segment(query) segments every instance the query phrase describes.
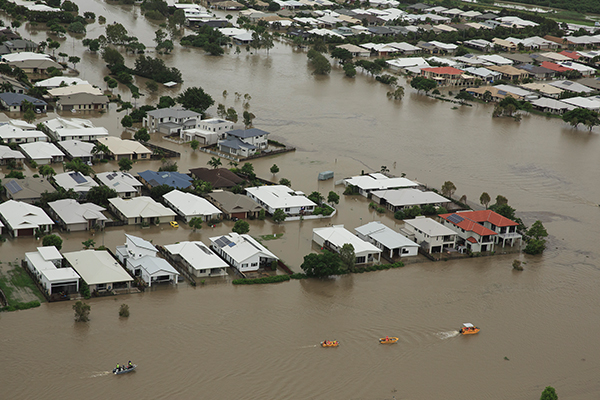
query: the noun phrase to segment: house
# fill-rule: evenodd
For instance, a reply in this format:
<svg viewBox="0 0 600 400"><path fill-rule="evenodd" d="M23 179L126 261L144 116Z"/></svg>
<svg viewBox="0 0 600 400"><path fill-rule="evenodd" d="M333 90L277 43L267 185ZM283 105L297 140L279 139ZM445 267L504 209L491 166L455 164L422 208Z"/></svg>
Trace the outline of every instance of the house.
<svg viewBox="0 0 600 400"><path fill-rule="evenodd" d="M244 180L236 174L225 168L216 168L212 169L201 167L200 168L190 169L190 174L196 179L210 183L213 189L232 188L244 182Z"/></svg>
<svg viewBox="0 0 600 400"><path fill-rule="evenodd" d="M77 158L85 163L89 163L93 160L100 157L99 153L94 155L93 150L95 146L93 143L81 141L82 140L67 140L63 141L57 142L57 146L64 152L68 159L72 159Z"/></svg>
<svg viewBox="0 0 600 400"><path fill-rule="evenodd" d="M42 122L44 128L53 139L60 142L68 140L79 140L89 142L93 142L103 137L107 137L109 133L107 129L103 127L95 127L91 121L84 119L75 118L69 119L58 117L53 119Z"/></svg>
<svg viewBox="0 0 600 400"><path fill-rule="evenodd" d="M207 200L194 194L182 192L178 190L174 190L162 196L167 205L187 222L189 223L192 218L199 218L204 221L209 221L215 219L219 219L222 215L220 210Z"/></svg>
<svg viewBox="0 0 600 400"><path fill-rule="evenodd" d="M182 130L196 128L198 123L201 119L201 114L186 109L180 106L175 106L173 107L148 111L142 122L143 126L147 128L149 132L154 132L158 131L165 134L178 133Z"/></svg>
<svg viewBox="0 0 600 400"><path fill-rule="evenodd" d="M372 191L377 190L408 188L412 187L414 188L419 186L419 184L408 179L396 177L391 178L381 173L373 173L369 174L347 178L343 180L345 187L351 186L356 188L357 193L369 198Z"/></svg>
<svg viewBox="0 0 600 400"><path fill-rule="evenodd" d="M527 84L521 84L520 86L526 89L534 91L539 93L547 97L558 98L565 91L561 89L553 86L549 84L545 83L532 82Z"/></svg>
<svg viewBox="0 0 600 400"><path fill-rule="evenodd" d="M318 205L306 197L303 192L295 191L287 186L283 185L274 185L270 186L262 186L246 188L246 194L264 208L269 213L273 215L277 209L284 211L286 215L291 216L311 214Z"/></svg>
<svg viewBox="0 0 600 400"><path fill-rule="evenodd" d="M242 273L246 272L257 271L259 268L269 266L274 262L279 261L277 257L249 235L231 232L227 235L212 237L210 239L210 247L222 258L229 264Z"/></svg>
<svg viewBox="0 0 600 400"><path fill-rule="evenodd" d="M103 95L103 91L99 88L88 83L80 84L65 85L54 88L48 90L49 97L54 98L59 98L83 93L92 95L99 96Z"/></svg>
<svg viewBox="0 0 600 400"><path fill-rule="evenodd" d="M421 75L434 80L441 86L458 86L467 84L472 80L469 76L463 75L463 71L453 67L432 67L428 68L421 68Z"/></svg>
<svg viewBox="0 0 600 400"><path fill-rule="evenodd" d="M370 55L370 51L358 46L351 44L345 44L336 46L338 48L344 49L349 51L352 55L352 57L369 57Z"/></svg>
<svg viewBox="0 0 600 400"><path fill-rule="evenodd" d="M214 205L222 211L225 218L231 219L235 218L242 219L253 218L258 217L260 212L263 208L247 196L226 191L214 191L208 194L207 197Z"/></svg>
<svg viewBox="0 0 600 400"><path fill-rule="evenodd" d="M268 138L269 132L254 128L241 130L234 130L226 132L226 138L218 142L219 150L228 153L245 157L253 154L262 149L266 149L268 146Z"/></svg>
<svg viewBox="0 0 600 400"><path fill-rule="evenodd" d="M393 42L386 44L390 47L392 47L396 49L401 53L405 55L412 55L416 54L421 51L421 49L406 42Z"/></svg>
<svg viewBox="0 0 600 400"><path fill-rule="evenodd" d="M57 185L61 187L67 191L71 189L76 193L78 193L81 197L85 197L90 189L98 186L98 183L94 181L91 177L83 175L80 171L75 172L71 171L72 172L67 172L58 174L53 177Z"/></svg>
<svg viewBox="0 0 600 400"><path fill-rule="evenodd" d="M156 202L151 197L141 196L128 199L123 199L119 197L109 199L109 209L120 219L127 224L153 224L166 223L175 220L175 213L161 204Z"/></svg>
<svg viewBox="0 0 600 400"><path fill-rule="evenodd" d="M117 258L129 271L134 276L139 277L150 287L154 284L166 282L167 283L177 284L178 278L180 274L163 258L156 257L158 251L150 242L138 237L126 234L126 243L122 246L117 246L116 251Z"/></svg>
<svg viewBox="0 0 600 400"><path fill-rule="evenodd" d="M125 159L136 160L150 160L152 152L140 143L132 140L125 140L112 136L107 136L96 139L98 142L105 145L109 151L109 155L111 155L117 160Z"/></svg>
<svg viewBox="0 0 600 400"><path fill-rule="evenodd" d="M532 106L537 110L545 113L549 113L561 115L568 111L575 109L576 107L570 104L557 100L543 97L536 100L531 101Z"/></svg>
<svg viewBox="0 0 600 400"><path fill-rule="evenodd" d="M397 256L401 257L414 256L418 254L419 245L399 233L388 227L379 221L372 221L362 226L355 228L358 237L363 240L371 243L382 250L382 255L387 256L390 260Z"/></svg>
<svg viewBox="0 0 600 400"><path fill-rule="evenodd" d="M62 268L62 263L63 257L55 246L45 246L43 247L38 247L36 252L31 252L25 253L25 260L28 268L37 279L42 287L49 295L58 294L75 294L79 292L79 285L80 277L73 268L69 267Z"/></svg>
<svg viewBox="0 0 600 400"><path fill-rule="evenodd" d="M418 189L410 188L406 188L404 189L371 191L372 200L376 203L385 207L393 212L410 208L416 205L422 207L428 205L437 207L449 205L450 200L436 193L429 191L422 191Z"/></svg>
<svg viewBox="0 0 600 400"><path fill-rule="evenodd" d="M63 199L48 203L50 210L50 216L65 230L69 232L93 230L98 230L103 229L108 218L103 213L106 209L93 203L87 203L79 204L75 199Z"/></svg>
<svg viewBox="0 0 600 400"><path fill-rule="evenodd" d="M191 187L193 179L189 175L180 173L175 171L171 172L167 171L163 171L155 172L157 171L146 170L138 173L141 182L149 189L159 186L166 185L178 189L183 189Z"/></svg>
<svg viewBox="0 0 600 400"><path fill-rule="evenodd" d="M63 162L65 154L57 148L53 143L45 142L35 142L31 143L24 143L19 146L27 158L34 161L39 165L43 165Z"/></svg>
<svg viewBox="0 0 600 400"><path fill-rule="evenodd" d="M7 144L14 143L19 143L46 142L50 140L47 135L40 131L36 130L25 130L18 126L16 126L12 121L9 123L5 123L0 125L0 138L3 142Z"/></svg>
<svg viewBox="0 0 600 400"><path fill-rule="evenodd" d="M477 78L485 82L493 82L502 78L502 74L496 71L492 71L486 68L480 67L479 68L475 67L470 67L465 69L465 72L472 75Z"/></svg>
<svg viewBox="0 0 600 400"><path fill-rule="evenodd" d="M578 97L567 98L560 100L563 102L576 107L577 108L584 108L595 111L600 111L600 101L596 98L592 97L592 98L578 96Z"/></svg>
<svg viewBox="0 0 600 400"><path fill-rule="evenodd" d="M197 125L197 128L191 129L185 129L180 132L180 138L186 141L198 140L201 146L205 146L217 144L218 140L225 139L227 131L233 130L234 126L234 123L226 120L215 118L210 118L212 119L200 120Z"/></svg>
<svg viewBox="0 0 600 400"><path fill-rule="evenodd" d="M6 83L10 85L12 87L10 91L16 93L20 94L24 94L28 92L30 88L29 87L18 80L14 78L4 75L0 75L0 84L4 84Z"/></svg>
<svg viewBox="0 0 600 400"><path fill-rule="evenodd" d="M29 236L33 236L37 228L43 233L47 233L51 231L54 223L50 217L40 208L36 206L22 202L13 200L8 200L0 205L0 217L6 229L11 233L13 237Z"/></svg>
<svg viewBox="0 0 600 400"><path fill-rule="evenodd" d="M595 75L597 71L596 69L583 64L571 61L566 61L562 62L557 63L562 66L579 72L584 77L589 77Z"/></svg>
<svg viewBox="0 0 600 400"><path fill-rule="evenodd" d="M28 95L16 93L9 92L0 93L0 104L6 109L11 112L23 112L22 103L25 101L32 103L34 110L44 113L46 112L47 103L44 101Z"/></svg>
<svg viewBox="0 0 600 400"><path fill-rule="evenodd" d="M132 175L127 172L114 171L116 172L109 172L97 173L95 176L97 180L104 185L109 187L117 192L118 197L123 198L127 198L139 196L141 195L141 191L143 184Z"/></svg>
<svg viewBox="0 0 600 400"><path fill-rule="evenodd" d="M83 250L79 251L64 253L64 257L73 269L78 273L88 286L90 291L99 293L116 291L129 292L133 279L106 250Z"/></svg>
<svg viewBox="0 0 600 400"><path fill-rule="evenodd" d="M494 245L502 243L503 249L507 243L512 247L516 242L520 243L522 237L517 231L518 223L507 218L491 210L483 210L479 211L460 211L456 213L442 214L439 216L443 224L457 233L468 249L474 252L494 251Z"/></svg>
<svg viewBox="0 0 600 400"><path fill-rule="evenodd" d="M6 54L2 56L2 60L12 67L19 67L24 73L29 74L44 75L48 73L48 68L53 68L57 70L62 70L65 68L60 64L51 59L49 55L29 52L22 52L20 53Z"/></svg>
<svg viewBox="0 0 600 400"><path fill-rule="evenodd" d="M524 79L529 77L530 73L527 71L522 69L516 68L510 65L500 65L502 66L493 65L493 66L486 67L490 70L495 71L502 73L502 78L508 80L512 81L516 81Z"/></svg>
<svg viewBox="0 0 600 400"><path fill-rule="evenodd" d="M441 253L447 250L455 247L456 241L456 232L434 220L423 216L419 216L414 219L404 220L404 229L410 237L413 237L416 243L426 252L430 254L437 253Z"/></svg>
<svg viewBox="0 0 600 400"><path fill-rule="evenodd" d="M67 111L102 111L107 110L109 101L108 96L86 93L75 93L73 94L59 96L56 102L56 106L58 110Z"/></svg>
<svg viewBox="0 0 600 400"><path fill-rule="evenodd" d="M60 87L68 86L73 85L89 85L90 83L77 77L58 76L52 77L47 79L36 82L33 86L39 87L43 87L47 89L52 89Z"/></svg>
<svg viewBox="0 0 600 400"><path fill-rule="evenodd" d="M496 86L483 86L476 88L469 88L465 89L468 93L474 96L474 97L482 99L486 101L491 101L498 102L502 100L508 96L515 98L517 100L523 100L523 97L516 94L500 88ZM489 92L489 98L486 98L486 92Z"/></svg>
<svg viewBox="0 0 600 400"><path fill-rule="evenodd" d="M524 70L528 72L530 77L541 80L545 80L553 78L555 75L555 71L539 66L531 64L522 64L515 67Z"/></svg>
<svg viewBox="0 0 600 400"><path fill-rule="evenodd" d="M554 71L556 73L564 73L573 70L570 68L568 68L550 61L544 61L541 63L541 67Z"/></svg>
<svg viewBox="0 0 600 400"><path fill-rule="evenodd" d="M553 86L570 92L577 93L583 93L588 94L593 92L594 90L590 88L579 83L568 80L564 80L560 81L553 81L548 83Z"/></svg>
<svg viewBox="0 0 600 400"><path fill-rule="evenodd" d="M23 179L5 179L3 185L5 189L6 198L31 204L39 201L44 192L53 193L57 190L44 178L40 177L35 178L31 177L26 177Z"/></svg>
<svg viewBox="0 0 600 400"><path fill-rule="evenodd" d="M547 35L543 37L545 38L543 39L556 43L558 48L567 48L572 49L578 46L577 45L576 43L569 40L554 36L548 35Z"/></svg>
<svg viewBox="0 0 600 400"><path fill-rule="evenodd" d="M488 52L491 48L492 49L494 44L493 43L483 39L474 39L470 40L466 40L463 44L468 47L484 52Z"/></svg>
<svg viewBox="0 0 600 400"><path fill-rule="evenodd" d="M14 168L21 168L23 164L25 157L21 152L14 150L7 146L0 145L0 165L5 165L14 164Z"/></svg>
<svg viewBox="0 0 600 400"><path fill-rule="evenodd" d="M200 241L184 241L178 243L164 246L164 248L171 256L175 260L187 267L188 271L196 277L227 276L227 269L229 265L213 252L210 248Z"/></svg>
<svg viewBox="0 0 600 400"><path fill-rule="evenodd" d="M322 248L330 249L338 254L345 244L350 244L353 246L356 259L354 264L365 264L379 262L382 250L370 243L362 239L345 229L343 225L333 225L333 226L318 228L313 228L313 235L312 240Z"/></svg>
<svg viewBox="0 0 600 400"><path fill-rule="evenodd" d="M512 65L513 61L505 57L495 54L491 54L493 55L479 55L478 58L492 64L500 66L505 65Z"/></svg>
<svg viewBox="0 0 600 400"><path fill-rule="evenodd" d="M407 72L410 68L417 67L419 68L419 75L420 73L420 69L426 67L430 67L429 63L425 59L421 57L409 57L407 58L399 58L391 60L387 60L386 62L391 69L396 71Z"/></svg>

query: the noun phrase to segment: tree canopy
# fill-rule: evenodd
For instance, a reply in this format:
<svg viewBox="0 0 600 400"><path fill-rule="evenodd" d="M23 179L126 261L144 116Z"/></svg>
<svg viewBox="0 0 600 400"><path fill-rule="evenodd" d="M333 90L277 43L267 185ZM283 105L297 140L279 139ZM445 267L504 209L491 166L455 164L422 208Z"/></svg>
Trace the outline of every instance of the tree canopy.
<svg viewBox="0 0 600 400"><path fill-rule="evenodd" d="M426 78L422 76L417 76L412 79L410 83L411 87L412 87L418 91L423 91L426 93L436 88L437 88L437 84L435 80Z"/></svg>
<svg viewBox="0 0 600 400"><path fill-rule="evenodd" d="M240 234L244 234L248 233L250 229L249 224L247 221L243 220L239 220L237 221L236 221L233 228L232 227L232 232L234 232Z"/></svg>
<svg viewBox="0 0 600 400"><path fill-rule="evenodd" d="M580 124L583 124L588 127L590 131L595 125L600 125L600 121L598 112L584 108L577 108L567 112L563 114L563 121L569 123L571 126L576 127Z"/></svg>
<svg viewBox="0 0 600 400"><path fill-rule="evenodd" d="M305 256L301 268L309 277L321 277L325 276L336 275L341 272L341 261L338 254L326 250L319 254L312 253Z"/></svg>
<svg viewBox="0 0 600 400"><path fill-rule="evenodd" d="M313 74L326 75L330 73L331 69L331 65L328 59L317 51L313 49L308 51L307 56L309 60L314 69Z"/></svg>
<svg viewBox="0 0 600 400"><path fill-rule="evenodd" d="M199 113L203 113L210 107L214 104L214 100L209 94L205 93L201 87L189 87L181 94L176 98L176 101L181 104L188 109Z"/></svg>

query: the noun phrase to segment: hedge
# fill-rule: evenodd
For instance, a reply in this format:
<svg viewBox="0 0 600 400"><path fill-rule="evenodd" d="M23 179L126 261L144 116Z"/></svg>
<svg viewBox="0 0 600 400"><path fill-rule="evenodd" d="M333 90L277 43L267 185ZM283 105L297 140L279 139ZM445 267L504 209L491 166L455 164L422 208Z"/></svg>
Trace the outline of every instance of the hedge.
<svg viewBox="0 0 600 400"><path fill-rule="evenodd" d="M236 279L231 282L235 285L244 285L259 284L276 283L280 282L289 281L290 277L287 275L276 275L278 276L273 276L261 278L253 279Z"/></svg>
<svg viewBox="0 0 600 400"><path fill-rule="evenodd" d="M9 311L24 310L32 308L39 307L40 305L40 301L34 300L36 301L32 301L25 303L18 303L11 305L2 308L2 311Z"/></svg>

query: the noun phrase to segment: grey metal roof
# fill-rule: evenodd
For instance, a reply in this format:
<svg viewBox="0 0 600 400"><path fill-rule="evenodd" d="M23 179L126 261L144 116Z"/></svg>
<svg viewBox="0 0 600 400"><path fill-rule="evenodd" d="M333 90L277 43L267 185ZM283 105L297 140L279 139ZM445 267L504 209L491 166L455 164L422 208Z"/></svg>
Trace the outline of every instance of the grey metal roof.
<svg viewBox="0 0 600 400"><path fill-rule="evenodd" d="M173 106L175 107L166 108L155 110L148 111L147 114L155 118L163 118L167 117L180 118L186 118L201 117L201 114L186 109L182 107Z"/></svg>
<svg viewBox="0 0 600 400"><path fill-rule="evenodd" d="M241 138L247 138L261 136L265 135L269 135L269 132L264 131L256 128L250 128L252 129L240 130L234 130L226 132L228 136L229 135Z"/></svg>
<svg viewBox="0 0 600 400"><path fill-rule="evenodd" d="M246 143L235 137L231 139L226 140L218 142L219 146L225 147L238 150L239 149L256 149L256 146Z"/></svg>
<svg viewBox="0 0 600 400"><path fill-rule="evenodd" d="M48 104L44 101L27 95L8 92L0 93L0 99L10 106L20 106L25 99L30 102L35 106L45 106Z"/></svg>

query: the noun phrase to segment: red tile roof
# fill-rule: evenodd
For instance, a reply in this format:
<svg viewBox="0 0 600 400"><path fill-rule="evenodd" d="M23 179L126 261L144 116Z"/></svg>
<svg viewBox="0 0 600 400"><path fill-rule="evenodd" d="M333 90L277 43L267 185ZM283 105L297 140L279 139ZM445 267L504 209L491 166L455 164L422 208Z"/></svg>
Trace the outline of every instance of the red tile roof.
<svg viewBox="0 0 600 400"><path fill-rule="evenodd" d="M482 225L483 222L488 222L493 225L500 227L518 226L519 224L491 210L482 210L480 211L466 211L454 214L463 218L462 222L455 223L448 219L449 216L454 215L451 213L439 215L440 217L452 223L456 226L463 229L468 232L473 232L478 234L481 236L494 235L498 234Z"/></svg>
<svg viewBox="0 0 600 400"><path fill-rule="evenodd" d="M566 72L572 70L572 69L553 63L554 62L543 61L540 66L557 72Z"/></svg>
<svg viewBox="0 0 600 400"><path fill-rule="evenodd" d="M462 75L463 71L453 67L430 67L428 68L422 68L421 71L428 71L437 74L458 75Z"/></svg>
<svg viewBox="0 0 600 400"><path fill-rule="evenodd" d="M579 59L581 56L577 53L578 52L565 50L559 53L575 60Z"/></svg>
<svg viewBox="0 0 600 400"><path fill-rule="evenodd" d="M457 214L455 215L459 215L463 218L461 222L457 223L452 222L447 218L453 214L453 213L447 214L442 214L438 216L450 222L459 228L463 229L467 232L472 232L477 234L481 236L497 235L497 233L485 227L477 221L471 219L463 213Z"/></svg>
<svg viewBox="0 0 600 400"><path fill-rule="evenodd" d="M473 237L472 236L466 239L466 240L472 243L477 243L477 240Z"/></svg>

